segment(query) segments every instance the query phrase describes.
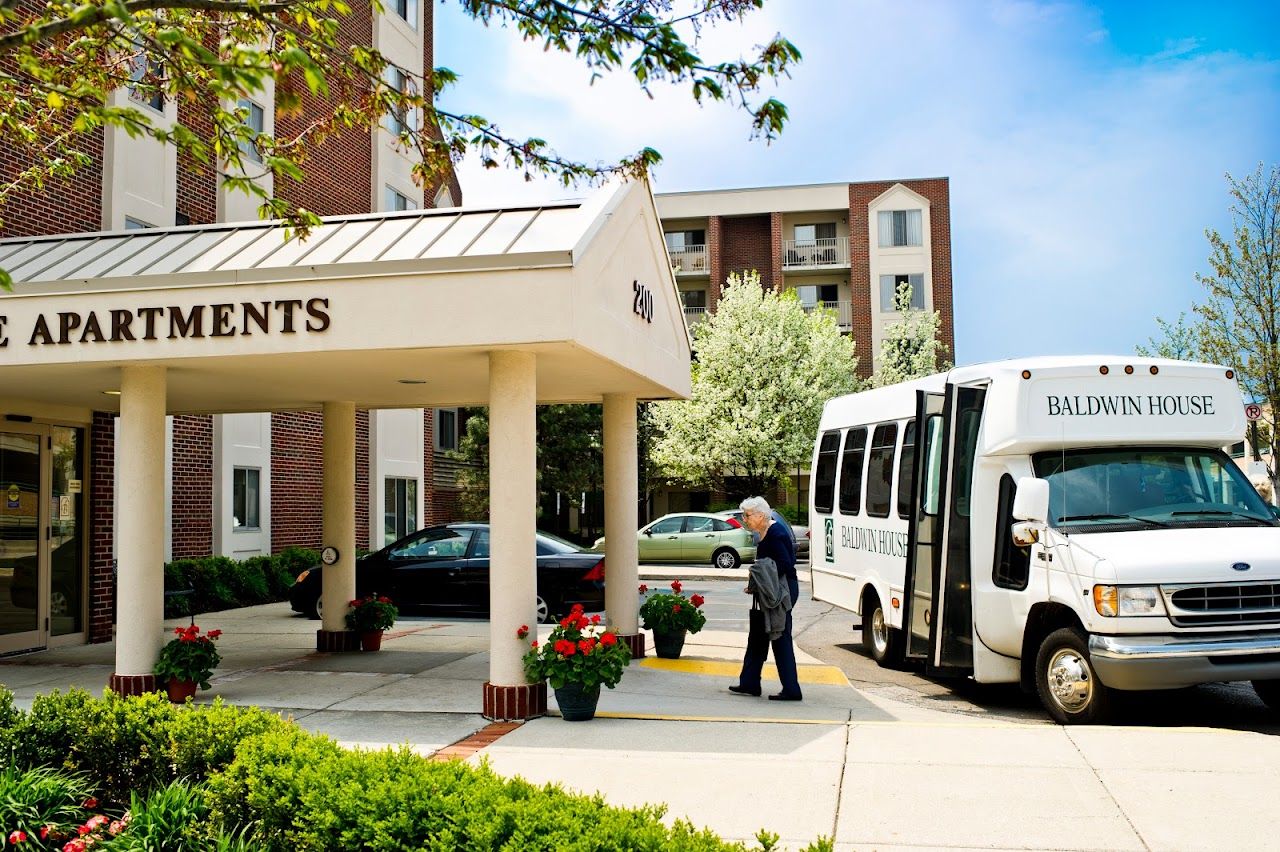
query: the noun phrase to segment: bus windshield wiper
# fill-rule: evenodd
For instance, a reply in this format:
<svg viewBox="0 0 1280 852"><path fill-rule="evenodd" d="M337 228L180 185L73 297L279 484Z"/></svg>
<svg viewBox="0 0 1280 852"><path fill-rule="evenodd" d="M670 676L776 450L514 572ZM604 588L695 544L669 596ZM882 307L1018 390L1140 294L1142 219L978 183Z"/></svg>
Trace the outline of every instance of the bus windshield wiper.
<svg viewBox="0 0 1280 852"><path fill-rule="evenodd" d="M1171 516L1205 515L1224 516L1232 516L1258 522L1264 525L1271 525L1268 519L1262 518L1249 514L1232 510L1208 509L1202 509L1200 510L1186 510L1170 512Z"/></svg>
<svg viewBox="0 0 1280 852"><path fill-rule="evenodd" d="M1168 524L1129 514L1111 513L1097 513L1093 514L1062 516L1057 519L1058 523L1074 521L1105 520L1131 520L1157 527L1167 527Z"/></svg>

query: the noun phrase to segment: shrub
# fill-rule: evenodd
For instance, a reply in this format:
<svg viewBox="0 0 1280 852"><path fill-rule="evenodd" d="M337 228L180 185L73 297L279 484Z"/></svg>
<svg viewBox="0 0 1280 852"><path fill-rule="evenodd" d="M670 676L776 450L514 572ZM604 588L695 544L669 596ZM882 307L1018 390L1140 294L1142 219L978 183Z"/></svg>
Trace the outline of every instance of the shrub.
<svg viewBox="0 0 1280 852"><path fill-rule="evenodd" d="M275 556L259 555L240 561L222 556L181 559L165 564L165 588L169 591L192 589L191 595L165 597L165 616L171 618L284 600L299 573L320 563L316 550L291 546Z"/></svg>

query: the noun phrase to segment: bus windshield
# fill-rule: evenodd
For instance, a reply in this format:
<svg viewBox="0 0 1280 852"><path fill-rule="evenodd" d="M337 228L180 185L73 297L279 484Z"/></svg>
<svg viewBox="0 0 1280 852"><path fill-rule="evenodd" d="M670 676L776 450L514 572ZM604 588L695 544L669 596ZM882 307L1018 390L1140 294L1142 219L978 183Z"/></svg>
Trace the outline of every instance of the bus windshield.
<svg viewBox="0 0 1280 852"><path fill-rule="evenodd" d="M1053 451L1033 456L1036 475L1050 482L1049 525L1062 528L1129 529L1166 527L1278 525L1275 517L1239 469L1223 452L1203 449L1127 448L1117 449Z"/></svg>

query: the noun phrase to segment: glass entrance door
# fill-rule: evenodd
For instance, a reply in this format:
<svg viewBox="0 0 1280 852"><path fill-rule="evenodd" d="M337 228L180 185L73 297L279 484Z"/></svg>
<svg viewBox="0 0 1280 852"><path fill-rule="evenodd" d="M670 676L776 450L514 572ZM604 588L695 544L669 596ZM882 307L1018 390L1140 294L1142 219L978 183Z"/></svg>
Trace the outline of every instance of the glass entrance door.
<svg viewBox="0 0 1280 852"><path fill-rule="evenodd" d="M38 428L30 432L0 431L0 653L44 646L46 632L44 624L45 555L41 534L43 527L41 489L42 476L41 453L42 436Z"/></svg>
<svg viewBox="0 0 1280 852"><path fill-rule="evenodd" d="M86 496L83 485L85 429L52 425L49 430L50 464L49 506L51 515L49 542L50 585L48 595L49 628L52 636L57 637L84 632L84 588Z"/></svg>

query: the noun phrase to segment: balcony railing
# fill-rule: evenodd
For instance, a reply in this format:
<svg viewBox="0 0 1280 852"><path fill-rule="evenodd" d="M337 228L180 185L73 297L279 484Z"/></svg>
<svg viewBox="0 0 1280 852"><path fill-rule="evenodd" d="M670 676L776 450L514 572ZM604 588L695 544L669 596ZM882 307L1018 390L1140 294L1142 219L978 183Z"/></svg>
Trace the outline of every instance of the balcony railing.
<svg viewBox="0 0 1280 852"><path fill-rule="evenodd" d="M705 319L707 315L707 307L693 307L685 306L683 310L687 326L691 328Z"/></svg>
<svg viewBox="0 0 1280 852"><path fill-rule="evenodd" d="M850 301L825 301L809 304L801 304L807 313L820 308L835 312L837 323L841 329L846 330L850 329L852 312Z"/></svg>
<svg viewBox="0 0 1280 852"><path fill-rule="evenodd" d="M845 267L850 266L850 250L848 238L825 238L809 240L788 240L783 242L783 270L791 269L812 268Z"/></svg>
<svg viewBox="0 0 1280 852"><path fill-rule="evenodd" d="M709 273L709 266L707 250L705 245L689 245L681 248L670 248L669 253L672 264L677 274L697 274L704 275Z"/></svg>

